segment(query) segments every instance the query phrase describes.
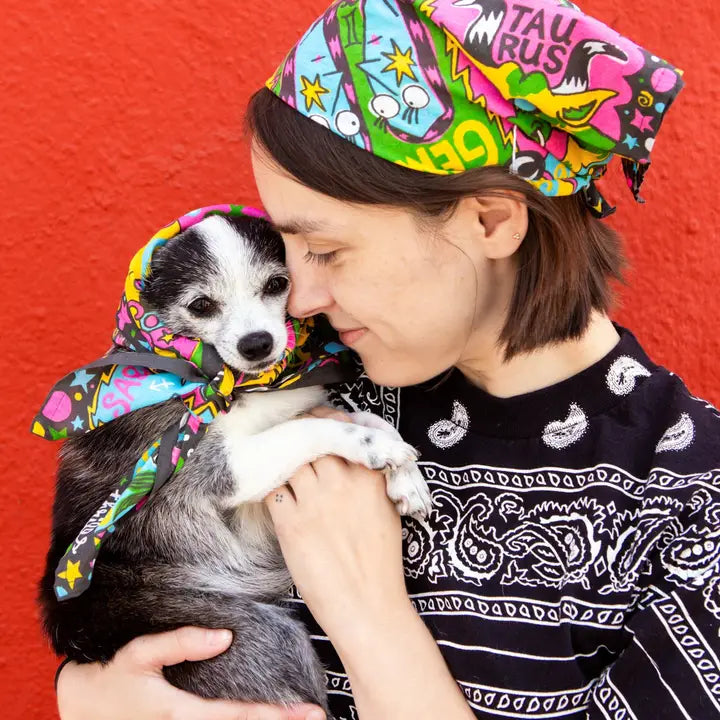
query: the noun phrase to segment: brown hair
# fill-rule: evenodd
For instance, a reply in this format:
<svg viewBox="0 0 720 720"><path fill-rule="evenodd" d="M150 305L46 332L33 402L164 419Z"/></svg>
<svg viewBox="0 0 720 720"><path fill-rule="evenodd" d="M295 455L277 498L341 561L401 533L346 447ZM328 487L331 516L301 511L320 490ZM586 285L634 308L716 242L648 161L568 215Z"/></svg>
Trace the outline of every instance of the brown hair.
<svg viewBox="0 0 720 720"><path fill-rule="evenodd" d="M518 270L511 305L498 341L504 346L506 359L551 343L579 337L587 327L592 309L607 312L612 302L610 279L622 280L623 258L619 236L609 227L591 215L581 196L547 198L527 182L501 167L480 168L449 176L418 172L377 157L338 136L297 112L266 88L252 96L246 117L246 125L254 140L284 169L305 186L341 201L408 208L422 220L442 219L450 216L462 198L470 196L502 195L510 191L522 194L528 207L529 225L527 234L518 251Z"/></svg>

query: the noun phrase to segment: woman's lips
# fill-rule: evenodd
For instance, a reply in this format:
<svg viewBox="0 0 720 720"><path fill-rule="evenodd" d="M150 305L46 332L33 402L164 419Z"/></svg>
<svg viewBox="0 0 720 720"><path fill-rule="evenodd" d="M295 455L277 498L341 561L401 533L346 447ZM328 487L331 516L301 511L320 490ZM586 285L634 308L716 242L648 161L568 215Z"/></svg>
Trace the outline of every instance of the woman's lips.
<svg viewBox="0 0 720 720"><path fill-rule="evenodd" d="M366 334L368 328L358 328L339 331L339 337L342 343L347 346L351 346Z"/></svg>

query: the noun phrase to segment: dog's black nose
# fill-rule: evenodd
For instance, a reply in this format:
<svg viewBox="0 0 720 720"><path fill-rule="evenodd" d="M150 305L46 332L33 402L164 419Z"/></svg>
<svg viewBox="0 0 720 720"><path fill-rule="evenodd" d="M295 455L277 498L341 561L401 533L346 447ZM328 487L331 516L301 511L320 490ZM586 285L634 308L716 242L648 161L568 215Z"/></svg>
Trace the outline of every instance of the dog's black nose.
<svg viewBox="0 0 720 720"><path fill-rule="evenodd" d="M241 338L238 344L238 350L242 356L251 361L257 361L266 358L270 353L274 344L272 335L265 331L251 333Z"/></svg>

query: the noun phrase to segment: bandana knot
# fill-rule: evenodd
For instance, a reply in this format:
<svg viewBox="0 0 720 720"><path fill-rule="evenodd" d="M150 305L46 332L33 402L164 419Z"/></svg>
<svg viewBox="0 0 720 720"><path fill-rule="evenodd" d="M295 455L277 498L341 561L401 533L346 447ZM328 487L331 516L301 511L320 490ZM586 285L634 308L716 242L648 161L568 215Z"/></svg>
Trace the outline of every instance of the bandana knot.
<svg viewBox="0 0 720 720"><path fill-rule="evenodd" d="M236 379L232 371L225 365L209 383L207 391L208 401L212 399L218 412L226 412L229 408L234 398L234 392Z"/></svg>

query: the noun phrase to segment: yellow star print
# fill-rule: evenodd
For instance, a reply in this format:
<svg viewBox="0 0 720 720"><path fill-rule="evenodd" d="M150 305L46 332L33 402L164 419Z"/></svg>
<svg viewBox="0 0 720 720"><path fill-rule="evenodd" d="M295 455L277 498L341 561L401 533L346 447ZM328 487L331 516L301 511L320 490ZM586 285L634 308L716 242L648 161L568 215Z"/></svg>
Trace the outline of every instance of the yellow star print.
<svg viewBox="0 0 720 720"><path fill-rule="evenodd" d="M314 81L311 83L308 77L301 76L301 80L303 87L301 94L305 97L306 105L306 110L310 111L314 103L324 112L325 108L322 99L322 95L331 92L320 84L320 76L317 74Z"/></svg>
<svg viewBox="0 0 720 720"><path fill-rule="evenodd" d="M80 562L72 562L68 559L66 570L63 572L58 574L58 577L66 580L71 590L74 589L74 582L78 579L83 577L79 570L79 566Z"/></svg>
<svg viewBox="0 0 720 720"><path fill-rule="evenodd" d="M412 66L417 64L412 60L412 48L408 48L406 52L402 53L393 39L393 53L381 53L392 62L383 69L383 72L395 71L397 84L399 85L404 75L414 80L417 80L412 70Z"/></svg>

